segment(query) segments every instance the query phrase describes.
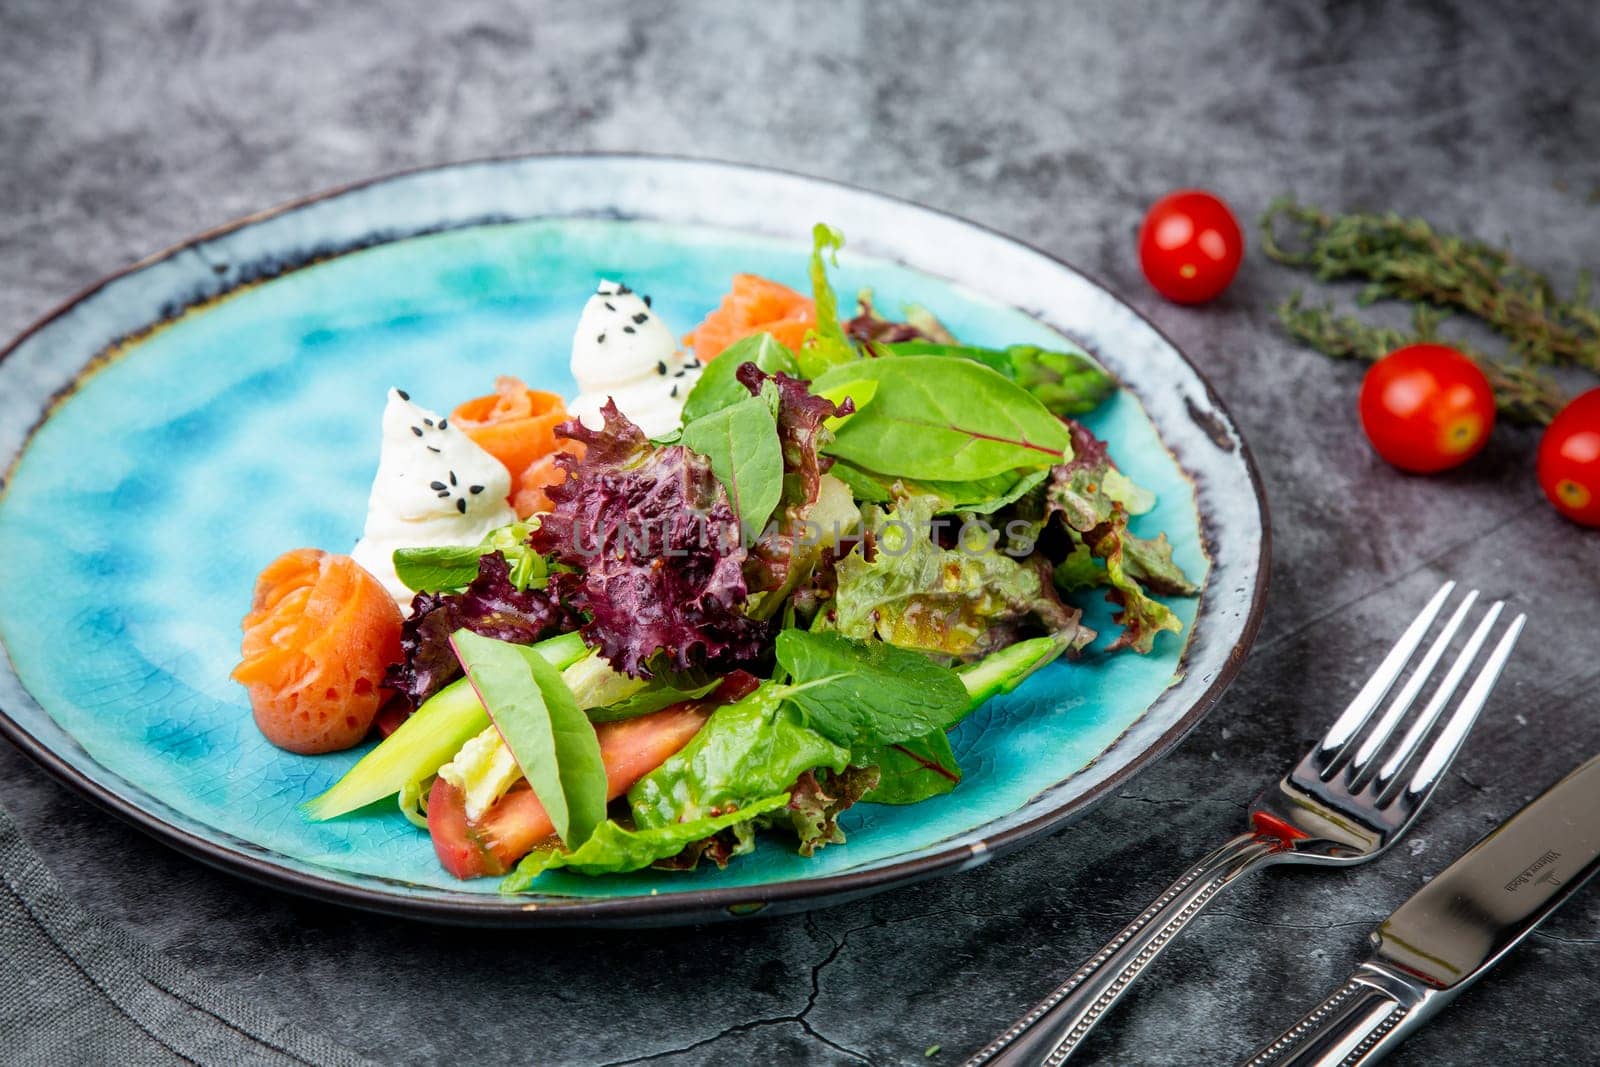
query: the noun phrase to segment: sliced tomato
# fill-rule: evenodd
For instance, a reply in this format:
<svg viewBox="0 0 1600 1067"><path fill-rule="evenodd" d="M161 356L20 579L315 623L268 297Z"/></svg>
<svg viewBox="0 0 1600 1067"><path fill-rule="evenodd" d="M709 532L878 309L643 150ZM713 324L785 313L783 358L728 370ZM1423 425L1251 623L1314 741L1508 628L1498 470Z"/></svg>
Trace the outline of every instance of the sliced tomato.
<svg viewBox="0 0 1600 1067"><path fill-rule="evenodd" d="M535 793L523 782L491 805L478 820L468 819L463 793L442 778L437 778L430 794L428 812L429 831L442 866L454 876L462 879L506 873L533 848L553 835L554 827ZM691 740L710 715L714 702L687 702L629 720L600 724L596 729L608 781L608 801L618 798L642 777L657 768Z"/></svg>

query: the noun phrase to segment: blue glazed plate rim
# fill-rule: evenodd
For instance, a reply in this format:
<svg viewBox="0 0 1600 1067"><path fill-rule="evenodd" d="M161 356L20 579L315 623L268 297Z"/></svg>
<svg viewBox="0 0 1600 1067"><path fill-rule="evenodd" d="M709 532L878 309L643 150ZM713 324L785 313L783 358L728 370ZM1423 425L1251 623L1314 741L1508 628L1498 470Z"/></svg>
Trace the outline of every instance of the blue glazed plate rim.
<svg viewBox="0 0 1600 1067"><path fill-rule="evenodd" d="M378 878L316 874L275 861L255 846L213 829L211 839L174 823L82 770L0 708L0 733L59 780L115 816L196 859L268 887L375 912L439 922L483 926L668 924L749 915L820 906L972 867L1072 821L1168 753L1210 712L1241 668L1262 622L1269 576L1271 530L1264 488L1251 450L1204 373L1173 340L1093 274L1012 235L915 201L859 186L766 166L689 156L648 153L557 153L505 155L407 169L340 185L210 228L101 278L40 317L0 351L3 362L39 332L116 281L247 227L366 189L424 175L497 166L551 163L681 164L733 170L838 189L932 215L1030 253L1085 280L1170 348L1204 389L1204 408L1189 400L1189 417L1224 450L1238 450L1260 522L1254 576L1238 633L1215 676L1169 727L1123 766L1078 793L1028 819L961 844L936 847L924 854L865 869L761 885L685 891L656 896L544 898L534 901L440 892L426 898L386 891ZM161 318L107 346L47 401L12 462L20 460L29 438L81 381L128 340L249 285L298 269L316 260L429 233L514 220L489 215L311 251L307 256L231 282L221 293L200 294L184 307L163 309ZM1212 518L1202 505L1198 511L1203 539L1209 544ZM1203 595L1195 626L1216 605ZM140 788L102 767L101 772L138 794ZM1124 744L1125 733L1088 766ZM0 493L9 479L9 470L0 475Z"/></svg>

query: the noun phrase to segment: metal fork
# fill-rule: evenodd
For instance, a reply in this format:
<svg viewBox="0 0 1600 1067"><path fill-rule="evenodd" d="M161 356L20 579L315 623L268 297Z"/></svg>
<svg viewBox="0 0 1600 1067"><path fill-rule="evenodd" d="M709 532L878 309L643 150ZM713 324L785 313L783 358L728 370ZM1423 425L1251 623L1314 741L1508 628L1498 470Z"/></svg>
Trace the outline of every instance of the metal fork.
<svg viewBox="0 0 1600 1067"><path fill-rule="evenodd" d="M1447 581L1405 631L1326 734L1287 776L1261 793L1250 807L1250 828L1198 862L1055 991L974 1056L965 1066L1057 1067L1068 1059L1133 982L1222 890L1248 871L1278 863L1349 865L1368 861L1392 846L1410 826L1449 767L1495 685L1526 620L1519 614L1505 629L1469 689L1410 774L1404 775L1493 632L1504 604L1497 602L1488 610L1407 732L1382 763L1377 759L1441 661L1476 600L1477 591L1468 592L1363 740L1363 732L1427 635L1456 586Z"/></svg>

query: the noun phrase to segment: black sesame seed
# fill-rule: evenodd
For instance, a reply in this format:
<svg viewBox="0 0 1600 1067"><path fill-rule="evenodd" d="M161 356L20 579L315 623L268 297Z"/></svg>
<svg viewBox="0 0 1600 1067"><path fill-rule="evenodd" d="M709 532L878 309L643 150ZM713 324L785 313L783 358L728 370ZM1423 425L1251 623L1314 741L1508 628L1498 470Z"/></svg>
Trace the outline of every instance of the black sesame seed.
<svg viewBox="0 0 1600 1067"><path fill-rule="evenodd" d="M447 419L441 418L438 423L438 427L441 431L447 428Z"/></svg>
<svg viewBox="0 0 1600 1067"><path fill-rule="evenodd" d="M631 293L634 291L625 284L620 284L614 291L616 295L626 295Z"/></svg>
<svg viewBox="0 0 1600 1067"><path fill-rule="evenodd" d="M432 419L425 418L423 421L424 426L433 427L434 423Z"/></svg>
<svg viewBox="0 0 1600 1067"><path fill-rule="evenodd" d="M636 332L635 328L631 325L627 325L623 327L623 331L626 333L632 334Z"/></svg>
<svg viewBox="0 0 1600 1067"><path fill-rule="evenodd" d="M658 374L665 377L668 372L667 364L663 361L658 361L657 366Z"/></svg>
<svg viewBox="0 0 1600 1067"><path fill-rule="evenodd" d="M606 334L603 332L598 335L597 339L597 343L604 343L606 339Z"/></svg>
<svg viewBox="0 0 1600 1067"><path fill-rule="evenodd" d="M469 493L476 495L484 491L485 487L482 485L473 485L469 487Z"/></svg>
<svg viewBox="0 0 1600 1067"><path fill-rule="evenodd" d="M670 396L675 399L678 395L679 386L675 384L670 391Z"/></svg>
<svg viewBox="0 0 1600 1067"><path fill-rule="evenodd" d="M647 321L648 317L649 317L647 313L641 312L632 316L633 323L642 324Z"/></svg>
<svg viewBox="0 0 1600 1067"><path fill-rule="evenodd" d="M458 485L456 473L452 470L448 472L449 482L452 487Z"/></svg>
<svg viewBox="0 0 1600 1067"><path fill-rule="evenodd" d="M648 295L642 295L642 301L646 307L652 307L652 298Z"/></svg>
<svg viewBox="0 0 1600 1067"><path fill-rule="evenodd" d="M616 309L614 305L610 301L604 302L604 307L608 310L615 311Z"/></svg>
<svg viewBox="0 0 1600 1067"><path fill-rule="evenodd" d="M449 497L451 494L448 489L437 492L436 496L441 499Z"/></svg>
<svg viewBox="0 0 1600 1067"><path fill-rule="evenodd" d="M430 488L437 490L444 490L447 488L444 483L436 480L430 483Z"/></svg>
<svg viewBox="0 0 1600 1067"><path fill-rule="evenodd" d="M675 378L681 378L685 376L687 372L683 369L679 369L673 376Z"/></svg>
<svg viewBox="0 0 1600 1067"><path fill-rule="evenodd" d="M420 437L424 436L424 432L420 427L412 426L411 429L415 436Z"/></svg>
<svg viewBox="0 0 1600 1067"><path fill-rule="evenodd" d="M410 394L404 390L396 389L397 396L405 401L410 401Z"/></svg>
<svg viewBox="0 0 1600 1067"><path fill-rule="evenodd" d="M465 514L467 511L467 501L463 498L456 501L457 509L461 514Z"/></svg>
<svg viewBox="0 0 1600 1067"><path fill-rule="evenodd" d="M438 448L433 446L426 446L428 451L438 454L442 451Z"/></svg>

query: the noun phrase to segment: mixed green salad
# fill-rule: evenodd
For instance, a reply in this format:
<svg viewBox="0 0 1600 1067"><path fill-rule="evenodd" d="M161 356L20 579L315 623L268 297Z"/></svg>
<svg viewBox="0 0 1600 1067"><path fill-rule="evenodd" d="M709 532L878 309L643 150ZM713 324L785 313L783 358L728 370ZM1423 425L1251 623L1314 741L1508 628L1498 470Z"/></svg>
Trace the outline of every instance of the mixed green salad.
<svg viewBox="0 0 1600 1067"><path fill-rule="evenodd" d="M518 494L518 469L502 459L510 481L458 478L474 459L452 458L448 474L417 475L451 518L464 523L484 496L500 493L490 530L381 551L382 562L341 578L366 591L380 570L404 603L362 610L363 638L306 651L347 623L351 593L318 617L319 585L333 581L328 558L301 556L294 594L264 581L247 624L243 680L267 735L276 708L265 647L300 641L300 672L337 655L374 664L339 676L337 715L370 698L369 722L388 735L330 789L303 805L307 817L325 821L385 800L430 834L444 868L461 878L499 874L507 891L526 890L552 867L593 874L733 861L769 832L807 854L843 842L839 814L856 803L908 805L962 788L949 731L985 701L1094 639L1073 602L1091 594L1112 601L1117 632L1106 648L1145 654L1182 623L1160 598L1195 594L1164 536L1136 537L1128 523L1155 502L1117 469L1106 445L1075 420L1110 397L1117 383L1082 352L962 344L925 308L886 319L863 292L852 317L841 317L827 267L843 239L819 224L810 268L813 294L793 294L770 329L733 294L718 313L735 338L715 344L705 327L650 376L650 426L637 425L623 409L644 388L631 379L582 418L559 416L533 505ZM603 282L579 326L582 352L623 352L657 315L646 296ZM425 419L402 406L397 439L447 457L462 413ZM316 617L302 637L286 639L285 611ZM365 734L359 713L340 726Z"/></svg>

